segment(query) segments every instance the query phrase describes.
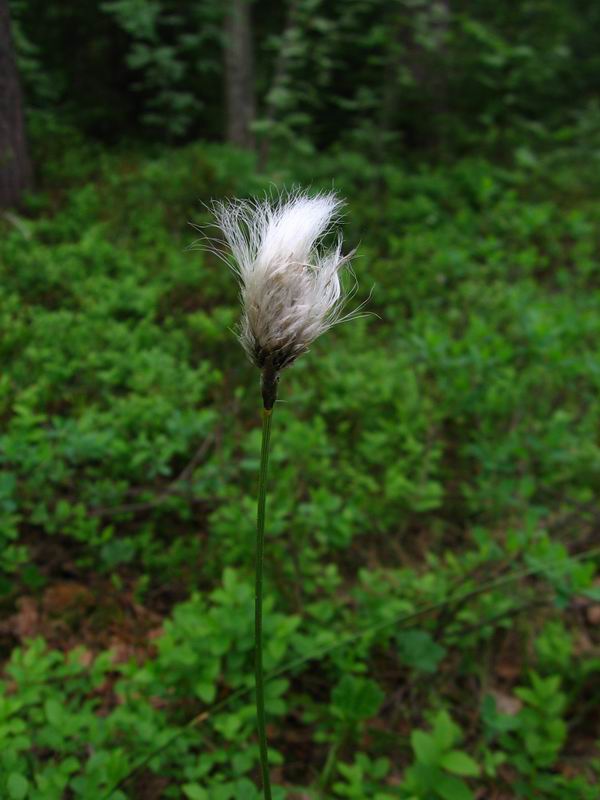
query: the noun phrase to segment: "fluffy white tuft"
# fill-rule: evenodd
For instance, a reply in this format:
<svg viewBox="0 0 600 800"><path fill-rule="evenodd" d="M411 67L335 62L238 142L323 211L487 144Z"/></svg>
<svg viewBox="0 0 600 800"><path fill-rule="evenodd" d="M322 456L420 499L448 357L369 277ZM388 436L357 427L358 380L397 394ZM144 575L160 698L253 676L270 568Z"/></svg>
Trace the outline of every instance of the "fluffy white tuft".
<svg viewBox="0 0 600 800"><path fill-rule="evenodd" d="M268 367L277 372L290 364L307 349L316 338L341 319L345 300L338 273L353 255L343 256L341 235L331 248L323 247L323 237L333 229L343 203L334 192L312 197L301 191L275 199L236 201L214 204L214 211L217 222L230 248L233 259L231 264L240 281L243 312L239 328L240 341L253 362L260 368Z"/></svg>

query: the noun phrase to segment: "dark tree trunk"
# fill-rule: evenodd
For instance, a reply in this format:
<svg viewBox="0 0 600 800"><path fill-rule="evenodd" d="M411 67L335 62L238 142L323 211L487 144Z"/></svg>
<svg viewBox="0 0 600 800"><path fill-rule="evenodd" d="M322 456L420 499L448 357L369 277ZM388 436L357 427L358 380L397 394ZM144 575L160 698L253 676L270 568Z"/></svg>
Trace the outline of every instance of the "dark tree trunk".
<svg viewBox="0 0 600 800"><path fill-rule="evenodd" d="M23 114L23 100L12 41L8 5L8 0L0 0L0 208L11 208L19 205L23 194L32 184L32 171L28 153Z"/></svg>
<svg viewBox="0 0 600 800"><path fill-rule="evenodd" d="M430 146L443 145L443 130L440 126L439 117L447 112L447 73L443 67L446 41L451 17L450 0L428 0L417 13L401 14L390 12L388 23L390 34L379 120L381 139L379 143L382 160L386 160L385 143L386 134L394 131L396 126L395 116L403 89L397 78L403 67L409 71L416 87L421 95L423 107L421 115L425 114L433 123L426 130L420 129L420 135L426 139ZM427 46L423 44L417 35L418 30L427 34Z"/></svg>
<svg viewBox="0 0 600 800"><path fill-rule="evenodd" d="M412 55L413 59L412 71L418 85L422 86L431 99L431 109L434 114L444 114L447 110L447 72L439 70L445 50L451 14L450 7L450 0L436 0L428 5L424 11L425 17L425 24L429 37L429 46L427 50L417 44L413 38ZM436 67L432 66L431 60L433 56Z"/></svg>
<svg viewBox="0 0 600 800"><path fill-rule="evenodd" d="M225 46L225 65L227 124L227 141L246 149L254 149L254 138L251 127L255 117L254 76L251 17L250 10L250 0L230 0L225 26L226 41Z"/></svg>

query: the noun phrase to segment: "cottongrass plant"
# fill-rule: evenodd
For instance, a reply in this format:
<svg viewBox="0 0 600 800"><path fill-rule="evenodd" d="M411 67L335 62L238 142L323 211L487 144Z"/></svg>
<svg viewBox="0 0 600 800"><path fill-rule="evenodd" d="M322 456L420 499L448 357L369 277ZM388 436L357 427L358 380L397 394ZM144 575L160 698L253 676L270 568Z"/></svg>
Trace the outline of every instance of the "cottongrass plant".
<svg viewBox="0 0 600 800"><path fill-rule="evenodd" d="M333 192L311 196L301 190L274 199L233 201L213 204L213 212L230 251L226 259L239 279L242 311L238 334L241 343L253 364L260 370L263 406L261 455L258 492L257 517L255 603L255 670L257 721L264 798L271 800L264 704L262 606L266 491L272 416L281 372L307 351L314 340L335 324L355 316L357 312L345 314L344 309L350 295L344 291L339 273L354 254L342 255L342 238L339 233L333 245L327 247L324 241L338 223L343 201Z"/></svg>

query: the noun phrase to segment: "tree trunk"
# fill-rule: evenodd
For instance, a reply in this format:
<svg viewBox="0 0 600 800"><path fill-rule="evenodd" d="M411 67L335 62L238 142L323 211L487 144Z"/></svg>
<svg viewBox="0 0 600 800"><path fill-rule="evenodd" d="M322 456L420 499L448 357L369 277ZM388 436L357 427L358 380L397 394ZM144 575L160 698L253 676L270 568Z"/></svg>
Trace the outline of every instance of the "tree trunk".
<svg viewBox="0 0 600 800"><path fill-rule="evenodd" d="M427 137L430 146L443 145L443 128L440 124L440 117L447 112L447 75L443 65L446 42L451 17L450 0L426 0L413 11L407 3L403 13L391 12L388 20L389 42L379 123L381 138L379 144L382 160L386 160L385 145L386 134L395 130L395 115L403 88L397 79L403 67L407 69L422 98L423 112L431 122L426 131L420 132ZM426 36L425 42L420 38L419 33Z"/></svg>
<svg viewBox="0 0 600 800"><path fill-rule="evenodd" d="M20 83L11 36L8 0L0 0L0 208L11 208L19 205L24 192L32 186L32 171L28 153L23 114L23 101Z"/></svg>
<svg viewBox="0 0 600 800"><path fill-rule="evenodd" d="M225 72L226 90L227 136L228 142L246 149L254 149L254 137L251 126L255 118L254 73L250 0L230 0L225 26L226 41L225 46Z"/></svg>
<svg viewBox="0 0 600 800"><path fill-rule="evenodd" d="M428 56L435 56L436 69L430 63L424 68L419 69L419 53L415 52L416 62L414 66L414 75L431 97L433 114L444 114L447 110L447 72L439 68L443 65L441 57L445 54L448 33L451 15L449 0L436 0L429 2L424 12L425 16L425 22L429 36ZM421 47L421 55L424 49Z"/></svg>

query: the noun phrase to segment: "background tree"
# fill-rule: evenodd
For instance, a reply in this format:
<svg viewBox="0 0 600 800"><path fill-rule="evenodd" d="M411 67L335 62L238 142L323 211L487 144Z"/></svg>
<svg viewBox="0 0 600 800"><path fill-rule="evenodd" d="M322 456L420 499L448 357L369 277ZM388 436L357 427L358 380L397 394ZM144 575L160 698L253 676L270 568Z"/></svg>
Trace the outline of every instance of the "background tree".
<svg viewBox="0 0 600 800"><path fill-rule="evenodd" d="M227 131L227 139L230 143L246 149L254 148L254 137L252 126L255 116L254 81L254 66L250 4L249 0L232 0L225 18L225 88Z"/></svg>
<svg viewBox="0 0 600 800"><path fill-rule="evenodd" d="M0 207L7 208L18 205L21 201L23 194L32 185L32 171L28 152L24 122L22 94L12 41L9 10L7 0L0 0Z"/></svg>

